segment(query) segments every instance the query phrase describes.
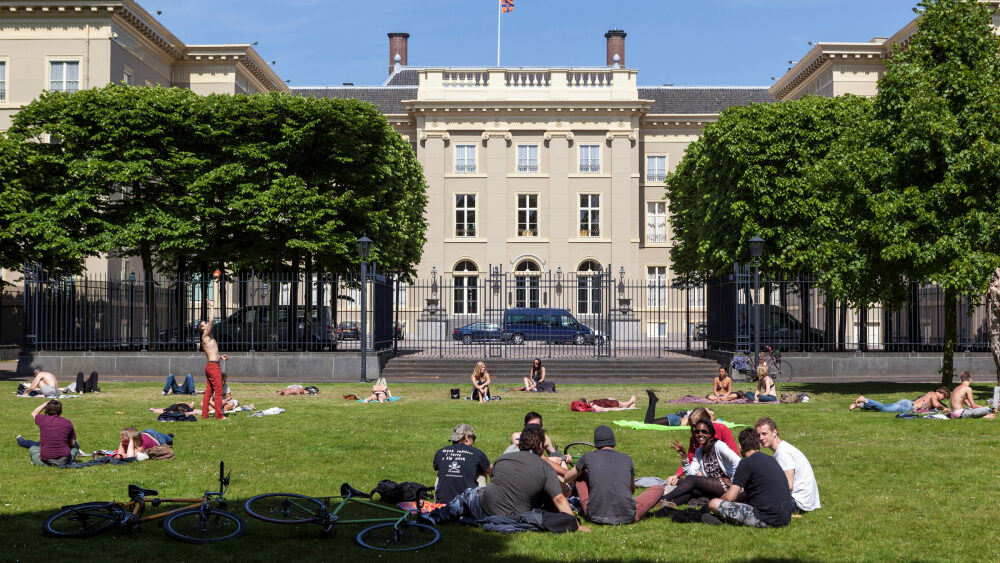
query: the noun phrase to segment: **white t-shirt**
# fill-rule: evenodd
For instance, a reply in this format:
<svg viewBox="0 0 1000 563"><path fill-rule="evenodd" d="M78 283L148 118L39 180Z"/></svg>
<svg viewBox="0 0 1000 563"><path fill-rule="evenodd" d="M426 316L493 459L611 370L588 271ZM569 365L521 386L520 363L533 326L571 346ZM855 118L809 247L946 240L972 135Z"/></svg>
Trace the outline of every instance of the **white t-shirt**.
<svg viewBox="0 0 1000 563"><path fill-rule="evenodd" d="M781 441L774 453L774 457L783 471L794 470L793 486L791 494L799 509L805 511L812 511L820 508L820 501L817 483L813 471L809 462L802 452L786 441Z"/></svg>

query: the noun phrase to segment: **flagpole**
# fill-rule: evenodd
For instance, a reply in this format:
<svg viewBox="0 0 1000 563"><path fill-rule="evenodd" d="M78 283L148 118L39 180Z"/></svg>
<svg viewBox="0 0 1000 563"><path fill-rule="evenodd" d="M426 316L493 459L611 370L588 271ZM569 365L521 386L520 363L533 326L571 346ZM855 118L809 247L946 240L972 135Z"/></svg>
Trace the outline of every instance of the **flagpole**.
<svg viewBox="0 0 1000 563"><path fill-rule="evenodd" d="M497 50L497 67L500 68L500 39L501 27L502 3L498 0L497 0L498 12Z"/></svg>

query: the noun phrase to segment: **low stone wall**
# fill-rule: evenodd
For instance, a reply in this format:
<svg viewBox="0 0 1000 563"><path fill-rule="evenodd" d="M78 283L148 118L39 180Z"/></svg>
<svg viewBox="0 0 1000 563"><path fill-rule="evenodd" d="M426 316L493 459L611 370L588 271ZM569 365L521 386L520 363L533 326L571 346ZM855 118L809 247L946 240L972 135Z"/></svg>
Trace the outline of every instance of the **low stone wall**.
<svg viewBox="0 0 1000 563"><path fill-rule="evenodd" d="M42 351L44 352L22 352L18 358L17 374L22 377L31 377L35 367L40 367L55 374L59 380L69 382L79 370L85 373L96 371L103 376L137 376L166 377L169 372L178 375L190 373L197 378L204 374L205 357L202 353L134 352L74 352ZM237 381L280 382L357 382L361 372L361 355L356 352L318 353L237 353L228 353L227 375ZM376 379L385 363L385 353L369 353L366 364L368 380Z"/></svg>
<svg viewBox="0 0 1000 563"><path fill-rule="evenodd" d="M911 353L874 352L862 353L849 352L841 353L794 353L790 352L782 355L793 368L795 377L820 377L834 379L841 377L856 377L869 375L875 379L938 374L942 364L942 353L915 352ZM954 367L957 374L965 370L970 371L978 382L994 380L996 370L990 353L969 353L959 352L954 354Z"/></svg>

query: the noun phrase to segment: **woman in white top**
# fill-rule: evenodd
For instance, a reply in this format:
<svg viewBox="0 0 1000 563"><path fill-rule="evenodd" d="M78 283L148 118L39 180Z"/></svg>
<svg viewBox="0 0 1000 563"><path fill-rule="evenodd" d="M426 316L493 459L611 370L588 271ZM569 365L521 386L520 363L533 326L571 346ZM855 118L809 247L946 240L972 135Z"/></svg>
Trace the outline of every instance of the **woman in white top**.
<svg viewBox="0 0 1000 563"><path fill-rule="evenodd" d="M700 420L692 428L692 433L698 446L690 463L684 447L675 438L669 446L679 453L682 459L682 467L685 474L683 478L672 476L668 479L668 483L677 487L662 497L666 507L672 507L687 503L693 498L704 497L709 499L721 497L729 487L741 458L723 442L716 439L714 426L708 421Z"/></svg>

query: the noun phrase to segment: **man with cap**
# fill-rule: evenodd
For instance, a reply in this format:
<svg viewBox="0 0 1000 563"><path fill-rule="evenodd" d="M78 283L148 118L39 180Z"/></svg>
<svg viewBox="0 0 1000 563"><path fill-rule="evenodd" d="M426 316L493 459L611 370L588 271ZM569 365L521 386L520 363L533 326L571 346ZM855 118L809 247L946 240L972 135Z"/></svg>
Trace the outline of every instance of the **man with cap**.
<svg viewBox="0 0 1000 563"><path fill-rule="evenodd" d="M476 438L473 428L469 424L461 423L455 427L450 437L451 445L443 447L434 456L433 467L438 473L435 493L437 502L448 503L456 496L469 488L479 486L478 479L490 474L492 470L488 457L480 450L472 446Z"/></svg>
<svg viewBox="0 0 1000 563"><path fill-rule="evenodd" d="M664 493L664 486L650 487L636 498L632 498L635 493L633 460L628 455L614 450L616 442L612 429L602 424L594 430L594 444L597 449L580 457L576 464L566 475L566 482L576 481L577 492L582 504L584 515L592 521L601 524L624 524L637 522L657 503Z"/></svg>

